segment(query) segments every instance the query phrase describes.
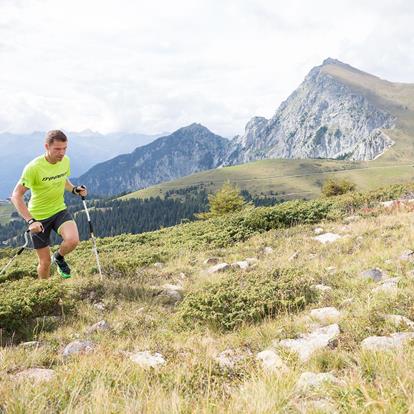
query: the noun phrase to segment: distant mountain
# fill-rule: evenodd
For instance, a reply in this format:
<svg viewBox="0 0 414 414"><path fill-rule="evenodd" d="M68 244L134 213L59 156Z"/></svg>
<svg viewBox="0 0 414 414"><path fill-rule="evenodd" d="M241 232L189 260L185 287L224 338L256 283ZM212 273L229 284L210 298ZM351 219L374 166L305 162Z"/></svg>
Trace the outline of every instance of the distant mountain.
<svg viewBox="0 0 414 414"><path fill-rule="evenodd" d="M105 135L88 130L80 132L71 132L67 133L69 140L68 154L71 159L71 167L73 176L79 176L97 163L104 161L122 153L129 152L139 146L147 144L161 135L128 134L124 133L114 133ZM0 134L0 198L5 198L9 196L21 173L22 169L27 162L44 152L43 145L45 132L35 132L31 134L16 134L4 133Z"/></svg>
<svg viewBox="0 0 414 414"><path fill-rule="evenodd" d="M331 68L339 69L343 72L365 78L370 77L381 80L334 59L328 58L321 65L312 69L303 82L280 106L273 117L269 120L262 117L254 117L247 123L244 135L235 137L232 141L230 151L224 163L228 165L238 164L261 159L274 158L327 158L357 160L373 160L393 145L394 141L385 131L395 127L397 117L385 108L379 106L368 94L358 90L342 78L335 76Z"/></svg>
<svg viewBox="0 0 414 414"><path fill-rule="evenodd" d="M113 159L96 165L80 177L77 181L86 185L96 194L114 195L127 191L131 191L165 181L192 174L196 172L218 167L227 151L229 140L214 134L202 125L195 123L176 131L171 135L159 138L151 143L136 149L131 153L118 156Z"/></svg>

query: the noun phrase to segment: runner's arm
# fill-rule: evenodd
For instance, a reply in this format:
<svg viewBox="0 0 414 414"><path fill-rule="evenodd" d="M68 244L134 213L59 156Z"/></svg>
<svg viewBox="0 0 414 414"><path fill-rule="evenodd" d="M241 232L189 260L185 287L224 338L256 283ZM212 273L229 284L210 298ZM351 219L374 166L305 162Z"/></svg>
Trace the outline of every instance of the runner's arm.
<svg viewBox="0 0 414 414"><path fill-rule="evenodd" d="M28 188L19 183L15 186L11 197L11 201L17 210L18 212L23 218L26 222L31 219L33 218L28 209L24 201L24 195Z"/></svg>

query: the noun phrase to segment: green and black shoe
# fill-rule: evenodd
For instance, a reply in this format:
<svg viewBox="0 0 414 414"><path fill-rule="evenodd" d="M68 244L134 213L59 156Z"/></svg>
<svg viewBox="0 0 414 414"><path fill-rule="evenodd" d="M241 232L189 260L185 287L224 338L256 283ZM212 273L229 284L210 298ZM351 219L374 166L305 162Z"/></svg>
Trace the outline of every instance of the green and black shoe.
<svg viewBox="0 0 414 414"><path fill-rule="evenodd" d="M64 257L60 255L58 251L56 251L52 256L52 263L56 264L57 265L57 269L59 273L62 278L67 279L71 277L71 271L69 266L64 259Z"/></svg>

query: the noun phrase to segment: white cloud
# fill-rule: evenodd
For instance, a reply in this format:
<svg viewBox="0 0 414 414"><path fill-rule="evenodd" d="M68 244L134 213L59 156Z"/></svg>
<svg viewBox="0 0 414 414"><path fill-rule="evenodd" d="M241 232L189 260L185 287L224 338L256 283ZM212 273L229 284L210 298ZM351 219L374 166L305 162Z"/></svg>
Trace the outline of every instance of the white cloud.
<svg viewBox="0 0 414 414"><path fill-rule="evenodd" d="M271 116L279 105L298 85L310 69L330 56L392 81L413 82L412 69L414 61L413 4L408 0L349 1L303 0L278 1L258 0L154 0L150 2L119 0L0 0L0 131L26 132L37 129L60 128L73 131L89 128L103 132L124 130L151 133L175 129L193 122L201 122L214 132L230 137L243 131L246 122L254 115Z"/></svg>

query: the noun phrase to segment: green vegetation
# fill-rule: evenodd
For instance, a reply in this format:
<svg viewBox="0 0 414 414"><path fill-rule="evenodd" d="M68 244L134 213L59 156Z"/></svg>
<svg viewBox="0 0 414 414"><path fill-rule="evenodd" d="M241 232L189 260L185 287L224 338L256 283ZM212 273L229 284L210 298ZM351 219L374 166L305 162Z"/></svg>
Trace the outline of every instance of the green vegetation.
<svg viewBox="0 0 414 414"><path fill-rule="evenodd" d="M205 219L217 217L231 213L238 212L242 210L246 207L246 203L238 188L230 183L231 182L227 182L214 194L208 195L209 205L209 211L204 213L197 214L196 217Z"/></svg>
<svg viewBox="0 0 414 414"><path fill-rule="evenodd" d="M308 272L304 272L297 269L278 269L271 272L261 273L253 272L242 275L234 273L220 281L207 284L198 288L198 290L189 294L181 305L180 310L181 315L186 324L189 325L201 322L218 329L227 330L238 328L243 324L260 322L267 317L272 318L282 313L294 313L301 310L308 304L316 300L317 294L311 287L313 281Z"/></svg>
<svg viewBox="0 0 414 414"><path fill-rule="evenodd" d="M333 179L327 179L323 185L322 190L322 195L326 196L327 197L335 196L344 194L351 191L354 191L356 187L355 184L345 179L339 180L337 181Z"/></svg>

